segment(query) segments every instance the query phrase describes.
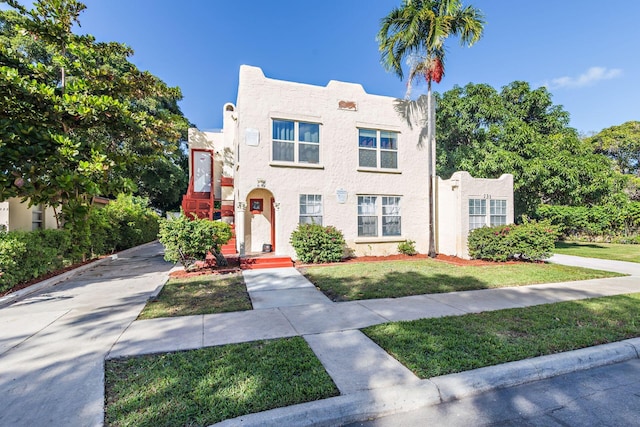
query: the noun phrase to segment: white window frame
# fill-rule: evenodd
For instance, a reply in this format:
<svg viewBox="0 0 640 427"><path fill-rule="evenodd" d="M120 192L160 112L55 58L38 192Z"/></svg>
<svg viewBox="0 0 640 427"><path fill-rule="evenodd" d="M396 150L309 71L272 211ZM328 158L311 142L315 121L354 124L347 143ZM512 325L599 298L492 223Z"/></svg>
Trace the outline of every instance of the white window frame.
<svg viewBox="0 0 640 427"><path fill-rule="evenodd" d="M358 168L395 171L399 169L398 158L398 146L399 132L395 131L383 130L370 128L360 127L358 129ZM363 151L375 151L376 157L376 166L366 165L362 165L360 161L360 152ZM361 145L361 131L370 132L376 132L375 147L365 146ZM395 157L395 167L386 167L382 166L382 158L384 154L394 153ZM382 148L381 144L383 135L393 135L395 142L395 148Z"/></svg>
<svg viewBox="0 0 640 427"><path fill-rule="evenodd" d="M358 195L357 202L358 209L357 214L358 219L357 224L357 234L358 238L382 237L396 237L401 236L402 231L401 196L375 195ZM394 227L392 223L385 223L385 220L391 220L393 219L397 222L397 226ZM374 228L374 233L364 233L365 226L369 229ZM389 232L390 229L397 228L397 232Z"/></svg>
<svg viewBox="0 0 640 427"><path fill-rule="evenodd" d="M286 119L282 118L272 118L271 127L272 144L271 151L271 162L295 164L318 165L321 163L321 127L320 123L310 121ZM294 124L294 132L293 139L278 139L274 133L275 129L274 128L276 122L289 122ZM300 131L300 124L309 125L315 125L318 129L318 140L317 142L301 140ZM276 159L274 155L275 153L276 143L284 143L293 145L293 160L281 159ZM316 146L318 151L318 156L317 161L306 161L300 159L300 151L305 146Z"/></svg>
<svg viewBox="0 0 640 427"><path fill-rule="evenodd" d="M314 194L300 194L299 199L299 224L308 223L312 223L322 225L323 223L323 212L322 195ZM304 221L303 218L311 218L311 221ZM318 217L320 218L319 223L313 219ZM309 212L310 209L314 212Z"/></svg>
<svg viewBox="0 0 640 427"><path fill-rule="evenodd" d="M505 199L493 199L486 197L474 197L469 198L468 207L469 231L486 226L506 225L507 217L507 205L508 201ZM487 200L489 200L489 209L487 209Z"/></svg>
<svg viewBox="0 0 640 427"><path fill-rule="evenodd" d="M491 226L506 225L507 223L507 199L490 199L490 219L489 223Z"/></svg>

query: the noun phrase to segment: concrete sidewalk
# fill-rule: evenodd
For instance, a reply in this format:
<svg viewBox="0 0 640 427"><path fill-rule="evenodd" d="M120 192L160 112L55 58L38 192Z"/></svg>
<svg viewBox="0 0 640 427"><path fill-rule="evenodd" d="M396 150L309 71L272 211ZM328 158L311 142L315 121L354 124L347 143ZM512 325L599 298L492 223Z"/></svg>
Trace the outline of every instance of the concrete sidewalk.
<svg viewBox="0 0 640 427"><path fill-rule="evenodd" d="M517 362L422 381L358 330L364 327L387 322L463 314L621 294L640 292L640 265L580 258L560 256L552 258L553 262L621 272L633 276L530 286L414 296L399 298L335 303L330 301L294 268L244 271L244 279L254 307L252 311L162 319L135 321L122 335L107 357L112 358L282 337L303 336L336 384L342 395L338 397L241 417L221 423L221 425L335 425L439 403L483 392L493 388L517 385L569 372L636 358L640 353L640 339Z"/></svg>

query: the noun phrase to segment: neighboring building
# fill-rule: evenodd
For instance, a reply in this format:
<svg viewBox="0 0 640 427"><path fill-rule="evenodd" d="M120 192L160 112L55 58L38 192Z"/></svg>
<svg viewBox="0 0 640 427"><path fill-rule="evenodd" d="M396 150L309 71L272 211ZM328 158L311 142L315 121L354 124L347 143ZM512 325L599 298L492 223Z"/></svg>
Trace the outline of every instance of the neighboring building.
<svg viewBox="0 0 640 427"><path fill-rule="evenodd" d="M53 229L58 228L58 222L56 219L56 213L53 208L42 205L33 205L30 208L28 202L22 202L20 198L10 198L4 202L0 202L0 231L31 231L39 229ZM100 197L94 197L92 203L97 207L104 207L110 200Z"/></svg>
<svg viewBox="0 0 640 427"><path fill-rule="evenodd" d="M10 198L4 202L0 202L0 231L13 231L17 230L26 231L30 231L40 229L47 229L56 228L57 224L54 212L52 208L43 207L43 205L34 205L29 207L27 202L21 202L21 198Z"/></svg>
<svg viewBox="0 0 640 427"><path fill-rule="evenodd" d="M226 104L223 109L223 130L216 132L204 132L190 128L189 135L191 180L188 193L183 200L183 209L211 219L218 210L222 219L235 225L237 251L242 255L271 249L280 255L296 257L288 239L299 224L312 222L334 226L343 232L348 247L354 256L396 254L398 243L408 239L415 241L417 250L422 253L428 252L429 223L428 182L429 150L419 145L419 128L411 129L394 109L396 98L367 94L359 84L330 81L326 87L315 86L266 78L259 67L241 66L237 104ZM513 192L506 189L502 180L482 180L483 194L504 201L507 222L513 222ZM451 222L442 221L436 232L453 241L466 241L464 221ZM460 256L466 256L466 244L461 251L457 245L443 244L439 238L439 252ZM448 200L461 218L468 208ZM498 185L499 193L494 194L493 181ZM452 213L438 209L441 217ZM472 189L476 180L469 177L469 185Z"/></svg>

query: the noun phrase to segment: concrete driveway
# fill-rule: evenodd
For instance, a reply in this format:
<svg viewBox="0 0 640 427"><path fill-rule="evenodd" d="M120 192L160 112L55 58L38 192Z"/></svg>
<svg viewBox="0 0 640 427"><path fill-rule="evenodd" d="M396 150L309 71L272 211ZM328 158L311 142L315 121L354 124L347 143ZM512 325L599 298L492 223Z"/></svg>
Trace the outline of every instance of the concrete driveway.
<svg viewBox="0 0 640 427"><path fill-rule="evenodd" d="M43 290L0 310L0 426L97 426L103 424L104 410L104 359L118 338L136 318L151 294L167 280L172 265L162 259L162 246L157 242L119 253L117 257L109 258L56 286Z"/></svg>

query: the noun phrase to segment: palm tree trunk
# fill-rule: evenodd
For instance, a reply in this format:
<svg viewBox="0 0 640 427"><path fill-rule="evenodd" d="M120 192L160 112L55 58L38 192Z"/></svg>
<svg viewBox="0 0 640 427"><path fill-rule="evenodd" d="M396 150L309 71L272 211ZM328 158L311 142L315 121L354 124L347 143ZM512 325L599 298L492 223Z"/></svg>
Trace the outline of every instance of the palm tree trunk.
<svg viewBox="0 0 640 427"><path fill-rule="evenodd" d="M436 173L435 151L435 136L434 109L431 86L431 81L428 82L427 107L428 123L427 121L428 131L427 136L430 153L429 164L429 188L428 192L429 204L429 241L428 256L432 258L436 258L435 214L435 208L436 204L435 197Z"/></svg>

